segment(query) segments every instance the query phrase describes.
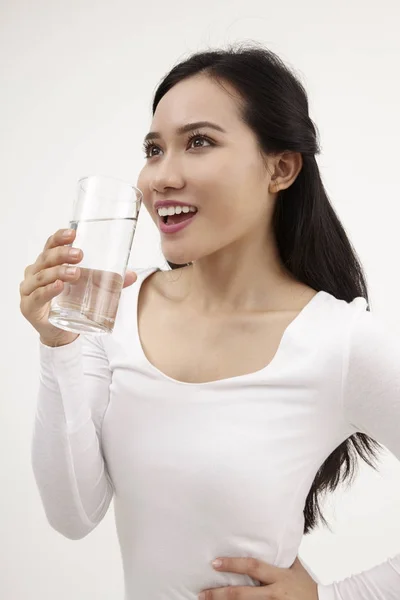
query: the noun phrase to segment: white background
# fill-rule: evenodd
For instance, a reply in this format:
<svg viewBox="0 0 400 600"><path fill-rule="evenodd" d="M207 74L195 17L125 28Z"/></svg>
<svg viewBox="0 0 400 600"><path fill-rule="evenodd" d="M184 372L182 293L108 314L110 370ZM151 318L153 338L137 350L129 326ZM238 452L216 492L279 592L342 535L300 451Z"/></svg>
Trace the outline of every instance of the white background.
<svg viewBox="0 0 400 600"><path fill-rule="evenodd" d="M30 467L30 445L38 381L38 336L19 312L19 286L25 267L34 261L51 232L68 225L77 179L88 174L110 175L135 183L143 161L141 142L150 124L152 95L161 77L179 60L196 50L252 39L262 42L296 68L309 93L311 116L319 127L323 152L319 162L328 193L366 269L371 292L371 308L400 333L398 247L400 131L400 5L398 0L284 0L200 0L157 0L141 3L118 0L40 1L2 0L0 19L0 154L1 250L3 271L1 292L2 340L0 422L0 597L5 600L123 600L122 568L111 509L93 534L80 541L67 540L50 528L45 519ZM389 453L378 473L363 465L354 486L331 495L325 511L335 534L321 528L304 539L299 554L325 584L377 564L400 551L400 463ZM165 265L156 229L143 208L129 264L136 266Z"/></svg>

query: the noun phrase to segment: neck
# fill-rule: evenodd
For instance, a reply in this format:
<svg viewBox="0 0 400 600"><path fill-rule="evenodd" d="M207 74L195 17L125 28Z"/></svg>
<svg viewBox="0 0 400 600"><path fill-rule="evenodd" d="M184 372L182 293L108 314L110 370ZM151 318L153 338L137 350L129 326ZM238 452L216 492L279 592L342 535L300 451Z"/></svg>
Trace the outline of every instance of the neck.
<svg viewBox="0 0 400 600"><path fill-rule="evenodd" d="M268 248L263 247L262 251L258 252L247 245L239 251L232 248L225 248L220 252L203 258L195 262L188 269L187 285L185 287L185 301L197 313L224 313L273 310L281 308L283 294L287 295L289 287L296 283L293 277L284 268L279 258L276 247L271 244Z"/></svg>

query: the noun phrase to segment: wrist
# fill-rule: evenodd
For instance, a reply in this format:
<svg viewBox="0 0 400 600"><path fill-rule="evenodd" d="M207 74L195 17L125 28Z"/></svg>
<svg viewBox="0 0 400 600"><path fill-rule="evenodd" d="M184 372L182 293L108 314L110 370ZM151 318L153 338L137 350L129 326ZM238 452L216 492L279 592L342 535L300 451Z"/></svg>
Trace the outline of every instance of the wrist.
<svg viewBox="0 0 400 600"><path fill-rule="evenodd" d="M43 345L51 347L59 347L67 345L74 342L79 336L81 334L71 334L71 337L65 338L59 338L47 339L41 336L40 337L40 341Z"/></svg>

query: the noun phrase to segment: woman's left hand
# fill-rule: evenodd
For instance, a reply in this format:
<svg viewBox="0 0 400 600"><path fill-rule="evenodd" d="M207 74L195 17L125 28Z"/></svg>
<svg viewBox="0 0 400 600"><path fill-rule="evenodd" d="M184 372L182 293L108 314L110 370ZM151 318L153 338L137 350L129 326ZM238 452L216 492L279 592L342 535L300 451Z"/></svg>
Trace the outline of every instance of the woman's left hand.
<svg viewBox="0 0 400 600"><path fill-rule="evenodd" d="M295 561L290 568L282 568L274 566L253 558L218 558L223 563L217 567L214 560L212 564L216 570L247 575L261 583L261 587L237 586L231 586L204 590L198 600L318 600L318 585L305 569L297 557Z"/></svg>

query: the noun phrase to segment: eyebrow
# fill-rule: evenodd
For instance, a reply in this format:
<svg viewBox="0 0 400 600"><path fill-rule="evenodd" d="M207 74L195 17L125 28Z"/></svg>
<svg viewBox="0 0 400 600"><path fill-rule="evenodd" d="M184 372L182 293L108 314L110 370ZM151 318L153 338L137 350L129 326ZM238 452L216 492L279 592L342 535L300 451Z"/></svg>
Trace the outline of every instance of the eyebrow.
<svg viewBox="0 0 400 600"><path fill-rule="evenodd" d="M214 129L223 133L227 133L223 128L216 124L208 121L198 121L200 122L189 123L176 129L176 133L179 135L182 135L190 131L197 129L206 127ZM144 141L151 139L158 139L162 137L160 132L154 131L150 132L145 136Z"/></svg>

